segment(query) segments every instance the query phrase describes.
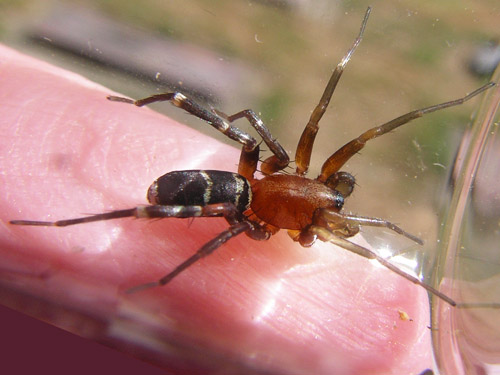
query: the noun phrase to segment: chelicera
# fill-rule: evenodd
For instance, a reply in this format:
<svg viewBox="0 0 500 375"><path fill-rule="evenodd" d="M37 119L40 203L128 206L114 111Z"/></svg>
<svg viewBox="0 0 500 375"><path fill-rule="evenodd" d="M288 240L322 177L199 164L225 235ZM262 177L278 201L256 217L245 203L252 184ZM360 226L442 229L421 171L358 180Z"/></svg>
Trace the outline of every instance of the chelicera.
<svg viewBox="0 0 500 375"><path fill-rule="evenodd" d="M364 257L377 260L379 263L452 305L456 305L455 301L411 275L399 269L372 251L347 239L358 233L361 225L384 227L423 245L420 239L388 221L376 218L351 215L342 212L344 199L350 195L355 185L355 180L352 175L340 170L346 162L363 148L368 141L385 134L425 114L461 104L495 85L490 83L461 98L407 113L379 126L369 129L337 150L325 161L317 178L311 179L306 176L316 135L319 129L319 122L327 108L333 93L346 65L361 41L371 9L367 8L358 36L352 46L336 67L300 138L295 154L296 174L284 173L284 169L290 165L289 156L254 111L248 109L229 116L215 109L208 110L179 92L159 94L135 101L124 97L108 96L109 100L142 106L156 102L169 101L174 105L205 121L228 137L240 143L242 147L237 173L214 170L196 170L174 171L161 176L150 186L147 195L150 205L141 206L78 218L49 222L45 221L13 220L10 224L60 227L97 221L128 217L147 218L165 218L224 217L230 227L202 246L197 252L159 280L132 288L129 292L166 284L198 260L212 253L226 242L243 233L255 240L266 240L281 229L287 230L292 239L306 247L318 240L331 242ZM259 164L263 177L259 179L255 176L260 158L259 142L249 134L232 125L235 120L246 118L273 154Z"/></svg>

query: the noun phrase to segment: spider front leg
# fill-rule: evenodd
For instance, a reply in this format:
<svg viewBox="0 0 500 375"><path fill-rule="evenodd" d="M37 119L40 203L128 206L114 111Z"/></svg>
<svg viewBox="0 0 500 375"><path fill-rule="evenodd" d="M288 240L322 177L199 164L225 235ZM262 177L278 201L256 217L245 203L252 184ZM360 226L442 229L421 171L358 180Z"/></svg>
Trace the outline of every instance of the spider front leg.
<svg viewBox="0 0 500 375"><path fill-rule="evenodd" d="M432 294L453 306L458 305L454 300L440 292L436 289L413 276L403 271L385 259L374 252L362 246L356 244L348 240L340 234L336 234L329 229L329 228L317 225L311 225L301 233L301 237L308 238L309 240L319 239L325 242L330 242L345 249L357 254L366 258L375 260L385 267L413 283L422 287Z"/></svg>
<svg viewBox="0 0 500 375"><path fill-rule="evenodd" d="M250 109L243 110L233 115L227 115L220 111L213 109L209 111L179 92L166 93L159 94L137 100L114 96L107 96L108 100L133 104L140 107L146 105L156 102L169 101L174 105L203 120L228 137L238 142L243 145L243 151L251 155L258 146L257 141L250 135L234 126L230 124L239 118L246 118L270 149L274 155L267 160L263 165L264 173L270 174L285 168L289 162L289 158L286 152L277 140L273 138L267 127L254 111Z"/></svg>
<svg viewBox="0 0 500 375"><path fill-rule="evenodd" d="M368 141L383 135L426 114L454 106L460 105L476 96L495 85L495 83L491 82L461 98L435 105L412 111L381 125L367 130L358 137L352 140L343 146L328 158L324 163L322 167L321 172L317 179L322 182L327 181L329 177L338 171L348 160L362 149Z"/></svg>
<svg viewBox="0 0 500 375"><path fill-rule="evenodd" d="M346 214L337 212L331 209L324 208L316 210L313 220L314 225L325 227L335 233L344 237L351 237L359 232L359 227L363 225L367 226L382 227L389 229L415 242L420 245L423 245L423 241L419 238L405 231L395 224L383 219Z"/></svg>
<svg viewBox="0 0 500 375"><path fill-rule="evenodd" d="M324 114L328 106L335 89L349 60L360 43L371 11L371 7L368 7L363 20L358 36L352 46L336 67L330 79L318 104L312 113L308 122L300 138L296 151L295 159L296 165L296 173L299 175L306 175L309 166L313 147L316 135L319 129L319 122Z"/></svg>

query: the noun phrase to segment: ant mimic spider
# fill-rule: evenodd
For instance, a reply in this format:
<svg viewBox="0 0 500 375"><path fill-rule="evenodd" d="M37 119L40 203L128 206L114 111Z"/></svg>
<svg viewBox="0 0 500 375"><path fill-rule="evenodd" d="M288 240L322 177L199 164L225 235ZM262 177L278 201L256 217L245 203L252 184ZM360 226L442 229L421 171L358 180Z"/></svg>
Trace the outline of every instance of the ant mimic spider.
<svg viewBox="0 0 500 375"><path fill-rule="evenodd" d="M271 134L260 118L250 108L229 116L215 109L207 110L181 93L175 92L160 94L134 101L123 97L109 96L108 100L143 106L154 102L169 101L174 105L205 121L228 137L242 144L242 149L237 173L213 170L196 170L174 171L161 176L150 186L147 196L150 205L119 210L78 218L49 222L45 221L13 220L10 224L60 227L83 223L128 217L147 218L165 218L224 217L229 224L228 228L200 248L197 252L159 280L132 288L127 292L133 292L156 286L165 285L187 268L202 258L210 254L234 237L244 233L254 240L267 240L281 229L286 229L291 237L305 247L310 246L317 240L328 241L367 258L376 260L384 266L454 306L456 302L432 287L396 267L370 250L347 240L358 233L361 225L387 228L421 245L423 241L392 223L385 220L342 213L344 199L352 193L355 183L354 176L339 170L348 160L362 149L368 141L385 134L425 114L461 104L492 87L494 83L487 84L462 98L412 111L379 126L369 129L334 152L323 164L320 175L315 179L305 178L309 165L314 141L319 128L319 122L325 112L346 65L361 41L372 8L368 8L365 15L358 35L352 46L336 67L300 138L295 155L296 174L286 174L282 172L290 163L289 157L281 145ZM259 160L259 143L250 135L231 124L239 118L246 118L272 152L272 156L261 162L260 169L264 176L261 180L255 177Z"/></svg>

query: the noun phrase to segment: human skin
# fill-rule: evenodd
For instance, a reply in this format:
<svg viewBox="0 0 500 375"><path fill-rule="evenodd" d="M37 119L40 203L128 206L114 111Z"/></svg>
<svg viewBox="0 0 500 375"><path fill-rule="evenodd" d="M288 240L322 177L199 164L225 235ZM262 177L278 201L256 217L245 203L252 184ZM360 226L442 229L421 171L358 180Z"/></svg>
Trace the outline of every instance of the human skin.
<svg viewBox="0 0 500 375"><path fill-rule="evenodd" d="M316 243L312 248L303 248L281 232L268 241L257 242L243 235L233 239L174 279L170 284L129 295L124 293L127 288L158 279L228 226L222 218L145 220L128 218L59 228L9 225L9 220L57 220L147 204L145 194L150 183L167 171L189 169L217 169L235 171L239 155L238 149L218 142L149 109L106 100L106 96L114 93L81 77L0 46L1 147L0 152L2 214L0 261L1 278L9 305L78 334L113 346L177 373L302 374L417 374L431 365L428 300L426 291L388 270L332 244ZM410 319L401 319L400 312L406 312ZM365 244L359 236L354 241Z"/></svg>

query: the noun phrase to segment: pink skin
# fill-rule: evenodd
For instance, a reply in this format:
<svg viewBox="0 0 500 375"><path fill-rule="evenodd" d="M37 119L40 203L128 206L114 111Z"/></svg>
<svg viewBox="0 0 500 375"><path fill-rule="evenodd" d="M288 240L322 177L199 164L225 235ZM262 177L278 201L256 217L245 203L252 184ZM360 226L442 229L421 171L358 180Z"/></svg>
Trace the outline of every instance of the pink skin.
<svg viewBox="0 0 500 375"><path fill-rule="evenodd" d="M12 226L7 222L14 219L55 220L146 204L145 196L149 183L168 171L187 169L218 169L235 171L239 150L219 143L149 109L105 100L110 91L77 75L22 55L5 47L0 47L1 145L0 151L2 211L0 267L2 281L11 291L10 305L81 335L104 342L179 373L212 373L224 369L229 373L278 373L301 374L416 374L431 366L428 301L425 291L391 272L343 249L322 242L306 249L291 241L283 231L268 241L256 242L242 234L183 273L167 286L127 295L122 292L132 286L158 279L228 226L223 219L169 219L153 221L124 219L59 228ZM400 319L399 311L405 311L412 320ZM36 297L44 308L32 309Z"/></svg>

